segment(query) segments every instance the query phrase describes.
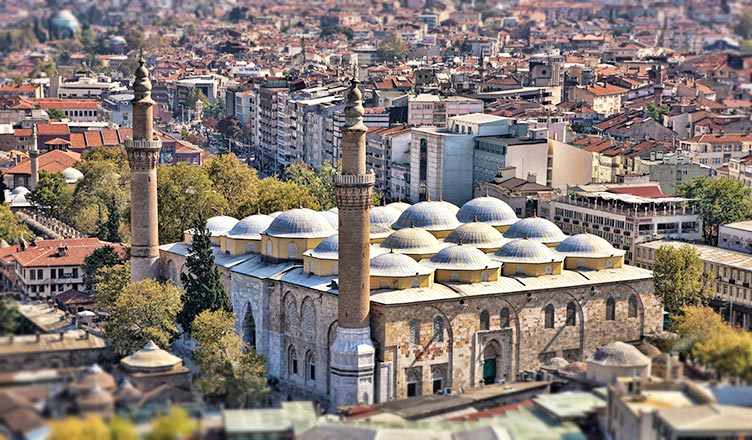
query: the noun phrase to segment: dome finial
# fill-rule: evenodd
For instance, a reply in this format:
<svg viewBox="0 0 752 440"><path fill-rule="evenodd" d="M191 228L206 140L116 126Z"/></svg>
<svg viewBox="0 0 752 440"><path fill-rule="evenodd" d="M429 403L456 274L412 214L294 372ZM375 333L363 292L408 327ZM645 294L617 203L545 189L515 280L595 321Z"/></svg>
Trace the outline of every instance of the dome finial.
<svg viewBox="0 0 752 440"><path fill-rule="evenodd" d="M485 189L485 197L489 197L489 190L487 186Z"/></svg>
<svg viewBox="0 0 752 440"><path fill-rule="evenodd" d="M431 201L430 197L430 193L428 190L426 193L426 201L430 202Z"/></svg>
<svg viewBox="0 0 752 440"><path fill-rule="evenodd" d="M473 217L473 222L477 222L476 223L478 222L478 217L476 213Z"/></svg>
<svg viewBox="0 0 752 440"><path fill-rule="evenodd" d="M151 98L152 85L149 79L149 74L148 70L145 66L145 61L141 50L138 62L139 64L138 68L134 71L135 77L133 86L134 94L134 98L133 103L139 104L154 104Z"/></svg>
<svg viewBox="0 0 752 440"><path fill-rule="evenodd" d="M347 94L347 99L345 109L345 113L346 119L345 124L345 128L354 129L365 131L367 130L363 123L363 119L365 110L362 104L362 94L358 86L360 82L355 74L351 80L351 86Z"/></svg>
<svg viewBox="0 0 752 440"><path fill-rule="evenodd" d="M537 218L537 211L533 211L532 216L532 218Z"/></svg>
<svg viewBox="0 0 752 440"><path fill-rule="evenodd" d="M523 239L527 240L528 239L528 235L526 232L523 237Z"/></svg>

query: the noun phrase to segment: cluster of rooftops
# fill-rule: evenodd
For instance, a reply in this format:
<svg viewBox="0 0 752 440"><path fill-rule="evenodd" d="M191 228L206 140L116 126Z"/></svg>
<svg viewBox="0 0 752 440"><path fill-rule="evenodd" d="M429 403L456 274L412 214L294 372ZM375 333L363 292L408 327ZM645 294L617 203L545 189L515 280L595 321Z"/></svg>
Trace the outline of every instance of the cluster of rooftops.
<svg viewBox="0 0 752 440"><path fill-rule="evenodd" d="M591 234L565 235L555 224L543 218L534 217L519 219L512 208L500 199L484 196L469 201L460 208L446 201L425 201L410 205L401 201L370 209L370 235L371 249L370 272L372 289L426 287L435 280L471 283L497 280L501 276L524 276L533 277L561 274L562 270L600 270L623 267L625 251L616 249L604 239ZM338 254L339 244L337 207L324 212L298 208L268 215L258 214L239 220L225 216L212 217L206 222L213 240L223 253L234 255L256 253L271 261L290 260L303 260L303 272L319 276L338 276ZM193 231L186 231L186 244L190 244Z"/></svg>

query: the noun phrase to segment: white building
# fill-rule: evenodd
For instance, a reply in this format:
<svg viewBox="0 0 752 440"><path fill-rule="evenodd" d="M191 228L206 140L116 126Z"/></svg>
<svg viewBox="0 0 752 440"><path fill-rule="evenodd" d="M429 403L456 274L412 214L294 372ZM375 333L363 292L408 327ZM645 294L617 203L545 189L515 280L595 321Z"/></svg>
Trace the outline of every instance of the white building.
<svg viewBox="0 0 752 440"><path fill-rule="evenodd" d="M752 221L742 221L719 226L718 236L718 247L746 253L752 253Z"/></svg>
<svg viewBox="0 0 752 440"><path fill-rule="evenodd" d="M437 95L425 94L408 97L408 124L418 126L427 126L446 127L449 118L457 116L483 112L483 101L476 99L457 96L450 96L446 97Z"/></svg>

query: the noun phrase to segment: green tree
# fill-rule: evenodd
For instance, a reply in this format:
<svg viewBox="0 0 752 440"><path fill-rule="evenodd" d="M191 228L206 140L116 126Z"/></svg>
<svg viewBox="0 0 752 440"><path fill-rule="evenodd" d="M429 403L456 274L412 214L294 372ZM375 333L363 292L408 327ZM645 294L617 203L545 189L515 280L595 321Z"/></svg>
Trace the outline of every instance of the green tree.
<svg viewBox="0 0 752 440"><path fill-rule="evenodd" d="M728 178L710 179L703 177L699 177L677 186L677 194L688 198L697 199L697 205L700 209L703 223L703 241L710 245L717 245L719 225L745 220L752 218L752 198L750 198L750 189L745 187L743 183Z"/></svg>
<svg viewBox="0 0 752 440"><path fill-rule="evenodd" d="M95 298L99 307L105 310L110 311L114 308L116 300L120 295L130 284L130 261L125 263L107 267L107 266L99 268L93 278L92 283Z"/></svg>
<svg viewBox="0 0 752 440"><path fill-rule="evenodd" d="M55 120L59 120L66 119L67 117L63 110L55 108L50 108L52 109L47 109L46 111L50 119Z"/></svg>
<svg viewBox="0 0 752 440"><path fill-rule="evenodd" d="M159 233L160 243L172 243L183 239L183 232L193 227L198 219L204 221L211 216L225 214L229 209L227 201L214 187L204 168L182 163L172 166L159 166L157 170L158 177L157 181L159 213Z"/></svg>
<svg viewBox="0 0 752 440"><path fill-rule="evenodd" d="M725 326L715 331L706 333L706 336L696 343L692 351L693 356L701 362L710 366L720 375L726 375L746 381L752 380L752 335L746 330Z"/></svg>
<svg viewBox="0 0 752 440"><path fill-rule="evenodd" d="M83 418L70 416L60 420L54 420L49 422L50 432L47 440L66 440L75 439L98 440L110 440L110 430L106 423L99 417L95 416L90 416Z"/></svg>
<svg viewBox="0 0 752 440"><path fill-rule="evenodd" d="M744 39L748 39L752 38L752 8L746 7L736 20L733 25L733 31L738 35Z"/></svg>
<svg viewBox="0 0 752 440"><path fill-rule="evenodd" d="M20 324L21 320L21 316L17 309L13 304L8 294L4 293L0 293L0 336L5 336L9 334L13 334Z"/></svg>
<svg viewBox="0 0 752 440"><path fill-rule="evenodd" d="M89 235L96 235L102 239L110 241L126 241L128 234L128 214L130 194L129 185L130 176L129 169L126 164L118 162L118 152L112 152L112 159L99 158L105 155L98 151L89 155L90 159L81 162L76 166L84 175L84 179L80 180L77 184L72 197L77 203L69 205L62 219L73 226L78 230Z"/></svg>
<svg viewBox="0 0 752 440"><path fill-rule="evenodd" d="M48 215L57 218L59 218L63 208L69 206L71 199L71 192L62 173L52 173L45 170L40 170L37 186L35 190L28 194L27 198L36 204Z"/></svg>
<svg viewBox="0 0 752 440"><path fill-rule="evenodd" d="M146 437L147 440L173 440L181 438L185 438L196 431L197 427L196 422L190 418L189 414L184 409L177 406L171 406L167 414L161 417L154 418L151 423L152 427L151 431Z"/></svg>
<svg viewBox="0 0 752 440"><path fill-rule="evenodd" d="M228 139L239 140L242 134L242 129L239 121L236 117L232 116L228 116L218 121L217 128L220 133L224 138Z"/></svg>
<svg viewBox="0 0 752 440"><path fill-rule="evenodd" d="M180 275L184 288L183 297L183 308L178 317L178 321L186 332L190 334L193 321L200 313L206 310L219 310L232 311L232 306L216 266L211 239L211 232L206 228L205 223L201 223L193 229L194 234L190 251L186 259L187 272Z"/></svg>
<svg viewBox="0 0 752 440"><path fill-rule="evenodd" d="M235 318L231 312L223 310L211 311L207 310L198 315L193 323L194 337L198 344L198 348L194 352L195 361L201 373L196 382L196 386L211 401L224 403L231 407L243 408L250 404L260 404L268 393L265 377L265 358L246 345L234 330L233 325Z"/></svg>
<svg viewBox="0 0 752 440"><path fill-rule="evenodd" d="M334 176L338 170L327 161L316 172L303 162L299 162L288 166L285 170L285 177L287 181L293 182L302 188L306 188L311 195L316 199L322 210L326 210L336 206L336 194L334 184Z"/></svg>
<svg viewBox="0 0 752 440"><path fill-rule="evenodd" d="M239 210L241 218L258 212L268 214L277 211L281 211L299 207L307 208L315 210L320 209L320 205L307 189L291 181L282 181L274 177L269 177L260 180L258 186L257 197L241 206Z"/></svg>
<svg viewBox="0 0 752 440"><path fill-rule="evenodd" d="M125 37L128 49L133 50L138 50L143 49L146 41L146 37L144 33L137 29L133 29L127 32Z"/></svg>
<svg viewBox="0 0 752 440"><path fill-rule="evenodd" d="M391 62L399 61L403 61L407 58L408 50L399 33L394 33L389 35L379 42L377 49L377 53L383 60Z"/></svg>
<svg viewBox="0 0 752 440"><path fill-rule="evenodd" d="M197 102L201 101L205 109L209 104L209 100L207 96L198 88L193 88L190 92L187 98L186 102L189 108L195 108Z"/></svg>
<svg viewBox="0 0 752 440"><path fill-rule="evenodd" d="M664 245L657 248L653 272L654 276L655 294L662 302L666 310L672 314L678 314L682 307L704 304L711 292L708 276L704 273L702 260L696 250L690 245L675 247L668 245Z"/></svg>
<svg viewBox="0 0 752 440"><path fill-rule="evenodd" d="M0 203L0 240L4 240L9 243L11 243L21 238L28 240L26 241L33 239L34 235L28 228L12 211L8 203L2 202L4 203Z"/></svg>
<svg viewBox="0 0 752 440"><path fill-rule="evenodd" d="M141 348L150 340L154 342L161 347L167 347L177 335L178 331L175 322L178 314L183 307L180 290L172 284L162 284L151 279L147 279L129 285L119 293L115 299L111 312L111 319L106 326L107 334L115 350L121 354L130 353Z"/></svg>
<svg viewBox="0 0 752 440"><path fill-rule="evenodd" d="M91 286L97 273L101 268L110 267L123 264L124 263L118 251L112 245L106 245L97 249L85 258L81 268L83 276L84 282Z"/></svg>
<svg viewBox="0 0 752 440"><path fill-rule="evenodd" d="M663 124L663 116L670 113L670 108L667 106L658 106L651 102L648 102L645 107L645 111L647 116Z"/></svg>
<svg viewBox="0 0 752 440"><path fill-rule="evenodd" d="M97 41L97 37L93 30L89 27L82 30L80 36L80 40L83 46L86 53L92 53L96 45Z"/></svg>
<svg viewBox="0 0 752 440"><path fill-rule="evenodd" d="M110 440L138 440L139 438L138 434L132 421L129 419L115 415L109 420L109 427L111 432L111 436Z"/></svg>
<svg viewBox="0 0 752 440"><path fill-rule="evenodd" d="M245 204L250 203L257 197L257 189L259 182L257 172L242 162L233 154L228 154L210 157L201 166L205 171L211 181L213 187L227 202L230 209L236 209L231 213L241 219L241 214L237 209Z"/></svg>

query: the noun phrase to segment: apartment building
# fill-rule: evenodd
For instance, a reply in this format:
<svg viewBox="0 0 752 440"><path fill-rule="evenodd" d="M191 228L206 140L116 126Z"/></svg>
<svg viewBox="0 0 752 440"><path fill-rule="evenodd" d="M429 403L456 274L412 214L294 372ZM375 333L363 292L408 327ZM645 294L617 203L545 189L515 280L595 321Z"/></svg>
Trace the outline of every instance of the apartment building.
<svg viewBox="0 0 752 440"><path fill-rule="evenodd" d="M639 174L647 174L651 182L657 182L664 193L672 195L676 193L676 187L686 182L698 177L709 177L715 174L714 170L708 166L693 162L690 156L679 153L668 153L664 154L659 152L650 154L650 159L643 159L636 157L634 163L634 173Z"/></svg>
<svg viewBox="0 0 752 440"><path fill-rule="evenodd" d="M366 136L366 167L374 172L376 178L375 181L374 190L383 193L387 199L392 200L396 197L392 193L393 163L408 165L411 137L411 130L402 125L398 125L393 127L385 128L380 127L370 128ZM397 193L396 198L400 198L403 194Z"/></svg>
<svg viewBox="0 0 752 440"><path fill-rule="evenodd" d="M740 159L752 153L752 134L726 134L718 133L716 134L705 134L687 139L680 142L680 147L682 151L691 156L693 160L703 165L708 165L715 169L730 164L731 159Z"/></svg>
<svg viewBox="0 0 752 440"><path fill-rule="evenodd" d="M324 159L331 163L335 163L341 158L340 146L345 120L344 109L338 109L329 117L325 120L325 130ZM364 125L369 128L380 127L378 128L389 127L391 115L388 107L369 107L365 108L364 119Z"/></svg>
<svg viewBox="0 0 752 440"><path fill-rule="evenodd" d="M752 187L752 153L739 158L729 160L728 171L728 178L741 182L747 187Z"/></svg>
<svg viewBox="0 0 752 440"><path fill-rule="evenodd" d="M555 197L549 202L539 204L539 215L552 221L567 234L590 233L604 238L617 248L625 250L625 264L633 264L635 248L638 244L663 239L700 240L702 236L700 212L691 205L691 200L662 193L659 186L655 183L631 185L611 185L593 184L567 188L565 193Z"/></svg>
<svg viewBox="0 0 752 440"><path fill-rule="evenodd" d="M50 82L49 95L52 98L69 99L94 98L102 98L114 93L126 92L127 88L107 77L101 77L97 78L84 75L77 75L70 79L64 79L59 76L51 77Z"/></svg>
<svg viewBox="0 0 752 440"><path fill-rule="evenodd" d="M443 96L427 94L421 94L408 97L408 124L416 126L425 126L446 127L449 118L457 116L483 112L483 102L479 99L468 98L457 96Z"/></svg>
<svg viewBox="0 0 752 440"><path fill-rule="evenodd" d="M570 99L573 101L581 101L587 103L595 112L604 116L610 116L620 112L622 107L622 97L629 91L627 89L606 83L598 83L588 86L579 86L572 89Z"/></svg>
<svg viewBox="0 0 752 440"><path fill-rule="evenodd" d="M752 254L752 221L742 221L719 226L718 236L718 247L745 253Z"/></svg>

